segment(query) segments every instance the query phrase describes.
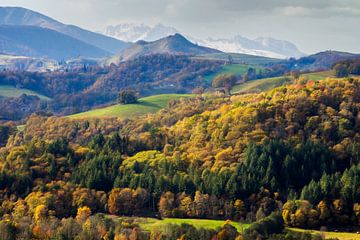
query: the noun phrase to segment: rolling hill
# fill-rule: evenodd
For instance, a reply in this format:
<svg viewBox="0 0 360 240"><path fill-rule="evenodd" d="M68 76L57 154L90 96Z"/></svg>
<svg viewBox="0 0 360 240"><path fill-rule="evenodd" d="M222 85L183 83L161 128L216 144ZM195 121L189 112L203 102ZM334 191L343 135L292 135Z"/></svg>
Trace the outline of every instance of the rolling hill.
<svg viewBox="0 0 360 240"><path fill-rule="evenodd" d="M110 54L110 53L106 51L61 33L49 29L32 26L20 26L0 25L0 50L1 54L16 55L34 57L44 57L59 60L75 58L79 56L99 58L100 57L104 57Z"/></svg>
<svg viewBox="0 0 360 240"><path fill-rule="evenodd" d="M232 94L249 93L256 93L269 90L283 85L286 84L290 84L291 82L290 78L289 77L281 76L282 77L277 77L261 79L249 81L240 84L233 87L231 91Z"/></svg>
<svg viewBox="0 0 360 240"><path fill-rule="evenodd" d="M241 64L229 64L231 65L226 65L222 66L220 70L215 72L211 74L209 74L204 77L206 82L211 83L214 78L219 75L224 74L232 74L238 76L244 75L248 70L250 68L255 68L257 72L262 69L261 67L253 65Z"/></svg>
<svg viewBox="0 0 360 240"><path fill-rule="evenodd" d="M229 57L233 63L245 64L264 65L269 65L282 62L283 60L280 59L257 56L245 54L235 53L213 53L209 54L199 55L193 58L200 59L204 59L216 61L229 61Z"/></svg>
<svg viewBox="0 0 360 240"><path fill-rule="evenodd" d="M200 46L192 43L180 34L176 34L161 39L156 41L151 42L139 41L129 48L123 51L120 55L120 60L123 61L134 59L141 56L156 54L163 54L186 55L197 55L213 53L221 53L220 51L213 49L205 47Z"/></svg>
<svg viewBox="0 0 360 240"><path fill-rule="evenodd" d="M161 95L155 95L148 97L146 97L139 99L137 104L133 104L121 105L119 104L103 108L93 110L69 116L71 118L92 118L109 117L132 118L138 116L144 115L148 113L153 113L159 111L159 110L167 107L168 102L172 100L177 99L184 97L191 97L191 94L163 94Z"/></svg>
<svg viewBox="0 0 360 240"><path fill-rule="evenodd" d="M2 85L0 85L0 97L6 97L4 98L15 97L19 97L24 94L32 96L36 96L43 100L47 100L47 101L51 100L51 99L45 96L34 91L33 91L26 89L22 89L16 88L12 86Z"/></svg>
<svg viewBox="0 0 360 240"><path fill-rule="evenodd" d="M235 94L250 93L257 93L270 90L280 86L287 85L291 84L293 82L290 76L279 76L281 77L276 77L260 79L245 82L237 85L232 88L231 93ZM336 79L335 75L333 71L320 71L316 72L313 72L301 74L301 78L306 81L318 81L328 79L326 78L332 79ZM360 77L358 76L351 76L357 79Z"/></svg>
<svg viewBox="0 0 360 240"><path fill-rule="evenodd" d="M296 69L304 71L311 71L330 70L333 65L334 64L340 61L353 59L358 58L360 58L360 54L349 53L347 52L333 51L329 50L329 51L320 52L309 56L303 57L299 59L295 60L291 60L286 63L286 64L291 66L294 69Z"/></svg>
<svg viewBox="0 0 360 240"><path fill-rule="evenodd" d="M112 53L114 54L119 52L129 46L129 43L124 42L101 34L92 32L72 25L66 25L51 18L40 13L27 9L19 7L0 7L0 25L30 26L33 26L50 29L64 34L72 37L78 40L98 48L106 52Z"/></svg>

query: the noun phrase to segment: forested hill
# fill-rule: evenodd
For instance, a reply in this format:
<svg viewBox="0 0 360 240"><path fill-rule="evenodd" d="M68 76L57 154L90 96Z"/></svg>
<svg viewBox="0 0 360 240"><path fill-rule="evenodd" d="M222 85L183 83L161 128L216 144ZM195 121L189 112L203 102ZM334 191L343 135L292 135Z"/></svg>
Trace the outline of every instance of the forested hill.
<svg viewBox="0 0 360 240"><path fill-rule="evenodd" d="M169 103L168 108L157 113L132 120L109 119L75 120L65 118L32 116L28 121L23 132L17 132L10 126L1 128L8 137L7 148L2 149L0 157L1 168L0 183L2 198L1 212L6 212L16 220L20 217L16 205L25 209L23 215L33 217L35 209L40 206L47 211L52 211L52 222L59 218L75 216L76 209L85 206L89 207L92 213L106 212L119 215L142 214L159 211L163 217L215 218L253 221L267 216L272 212L281 211L283 220L287 226L305 227L334 226L351 226L359 223L358 206L360 199L360 146L359 142L360 122L360 79L347 79L300 82L264 93L235 96L228 98L218 98L211 96L199 96L192 99L180 99ZM86 200L81 200L81 192L86 193Z"/></svg>

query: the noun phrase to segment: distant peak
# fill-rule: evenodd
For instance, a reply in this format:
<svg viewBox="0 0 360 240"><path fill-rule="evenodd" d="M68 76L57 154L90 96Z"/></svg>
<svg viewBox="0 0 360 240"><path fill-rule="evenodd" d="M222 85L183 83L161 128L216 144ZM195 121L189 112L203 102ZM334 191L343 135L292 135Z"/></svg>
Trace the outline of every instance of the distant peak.
<svg viewBox="0 0 360 240"><path fill-rule="evenodd" d="M135 43L139 45L144 45L148 43L148 42L143 40L139 40Z"/></svg>
<svg viewBox="0 0 360 240"><path fill-rule="evenodd" d="M173 34L175 35L171 35L166 38L168 38L178 40L184 41L188 41L184 36L178 33Z"/></svg>

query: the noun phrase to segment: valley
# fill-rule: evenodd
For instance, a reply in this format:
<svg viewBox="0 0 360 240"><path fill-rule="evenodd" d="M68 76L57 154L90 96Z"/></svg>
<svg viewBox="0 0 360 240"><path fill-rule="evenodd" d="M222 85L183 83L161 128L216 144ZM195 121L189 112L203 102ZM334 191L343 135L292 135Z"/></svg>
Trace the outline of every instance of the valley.
<svg viewBox="0 0 360 240"><path fill-rule="evenodd" d="M271 0L255 7L252 2L197 2L177 1L170 3L140 0L135 4L121 0L96 2L83 0L71 4L50 0L46 5L29 0L25 6L31 5L49 15L22 7L0 7L0 240L9 240L296 240L360 240L360 55L352 39L357 36L350 22L356 20L357 5L350 0L346 9L336 0L331 3L281 2ZM165 19L171 23L178 23L182 31L156 22ZM309 34L313 24L318 27L315 33ZM331 14L332 26L328 26L329 10ZM210 30L215 34L207 39ZM63 22L49 16L59 17Z"/></svg>

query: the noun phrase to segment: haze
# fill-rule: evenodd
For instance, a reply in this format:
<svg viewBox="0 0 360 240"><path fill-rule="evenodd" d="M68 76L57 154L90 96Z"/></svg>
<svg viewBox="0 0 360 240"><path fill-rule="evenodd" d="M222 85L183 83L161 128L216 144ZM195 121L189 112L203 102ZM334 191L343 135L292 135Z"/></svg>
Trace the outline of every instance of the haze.
<svg viewBox="0 0 360 240"><path fill-rule="evenodd" d="M354 0L307 0L303 1L271 0L226 0L222 1L216 0L124 0L61 0L0 0L0 6L19 6L43 13L65 23L77 25L95 31L101 31L105 26L126 22L136 22L150 24L160 23L174 27L182 32L197 38L222 38L240 35L251 38L262 36L288 40L296 44L302 52L311 53L330 49L360 53L360 47L359 43L360 33L358 27L360 23L360 1Z"/></svg>

